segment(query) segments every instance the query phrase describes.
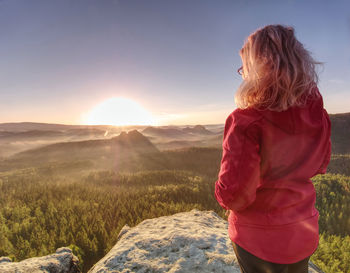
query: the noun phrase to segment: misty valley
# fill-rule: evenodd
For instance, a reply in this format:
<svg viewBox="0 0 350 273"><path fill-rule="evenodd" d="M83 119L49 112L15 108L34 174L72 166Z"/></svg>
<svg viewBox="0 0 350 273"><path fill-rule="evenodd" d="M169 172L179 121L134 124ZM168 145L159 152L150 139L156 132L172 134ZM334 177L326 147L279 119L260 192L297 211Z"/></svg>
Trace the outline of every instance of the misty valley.
<svg viewBox="0 0 350 273"><path fill-rule="evenodd" d="M218 204L214 196L214 185L219 171L222 149L223 125L169 126L154 127L150 126L92 126L33 123L2 123L0 127L0 256L9 256L15 262L31 257L48 255L64 245L70 247L79 259L81 269L84 273L106 254L116 242L118 233L124 225L134 226L146 219L197 209L202 210L213 210L226 220L225 212ZM332 126L332 155L327 174L312 178L317 194L316 206L320 213L320 245L310 260L325 272L348 272L350 263L350 113L330 115Z"/></svg>

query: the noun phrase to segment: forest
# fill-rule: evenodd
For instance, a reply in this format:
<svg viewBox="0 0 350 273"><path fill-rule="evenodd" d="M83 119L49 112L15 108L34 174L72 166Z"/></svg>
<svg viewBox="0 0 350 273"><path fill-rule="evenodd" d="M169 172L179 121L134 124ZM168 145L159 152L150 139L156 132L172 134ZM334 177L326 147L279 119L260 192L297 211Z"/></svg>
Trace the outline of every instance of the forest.
<svg viewBox="0 0 350 273"><path fill-rule="evenodd" d="M32 167L8 170L0 172L0 256L9 256L16 262L30 257L48 255L60 247L69 246L81 261L81 268L84 273L108 252L116 242L118 233L124 225L134 226L145 219L168 215L196 208L200 210L213 210L226 220L225 212L218 204L214 197L214 185L220 165L221 150L217 148L187 148L183 149L163 151L154 155L136 157L119 166L118 170L109 169L105 170L95 169L92 161L77 161L43 164ZM311 260L326 273L346 272L350 267L350 197L349 156L334 155L332 159L328 174L315 176L313 180L317 194L317 208L320 213L320 245ZM342 161L342 165L336 164Z"/></svg>

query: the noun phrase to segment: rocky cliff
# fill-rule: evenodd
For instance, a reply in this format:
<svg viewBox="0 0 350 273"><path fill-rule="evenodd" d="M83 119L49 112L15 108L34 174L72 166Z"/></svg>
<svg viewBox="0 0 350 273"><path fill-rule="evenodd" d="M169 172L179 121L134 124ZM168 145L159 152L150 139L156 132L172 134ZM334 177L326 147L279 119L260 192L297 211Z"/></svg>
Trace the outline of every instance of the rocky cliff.
<svg viewBox="0 0 350 273"><path fill-rule="evenodd" d="M193 272L240 273L239 267L229 238L227 233L228 223L212 211L203 211L194 210L167 216L145 220L136 226L131 228L126 225L119 233L117 242L107 255L90 269L88 273L119 272L123 273L130 272L144 273L148 272L195 273ZM50 270L47 266L48 256L40 258L33 258L17 263L0 263L0 272L74 272L74 266L66 266L66 271L54 269ZM310 262L309 267L309 273L317 273L322 272ZM70 257L65 264L75 264L68 261L76 259L70 252ZM50 257L57 257L57 252Z"/></svg>
<svg viewBox="0 0 350 273"><path fill-rule="evenodd" d="M41 272L50 273L76 273L80 272L78 265L78 261L77 257L73 255L72 251L68 248L63 247L58 249L57 249L55 254L48 255L48 256L32 258L24 260L20 262L11 262L11 259L4 257L0 257L0 273L37 273Z"/></svg>

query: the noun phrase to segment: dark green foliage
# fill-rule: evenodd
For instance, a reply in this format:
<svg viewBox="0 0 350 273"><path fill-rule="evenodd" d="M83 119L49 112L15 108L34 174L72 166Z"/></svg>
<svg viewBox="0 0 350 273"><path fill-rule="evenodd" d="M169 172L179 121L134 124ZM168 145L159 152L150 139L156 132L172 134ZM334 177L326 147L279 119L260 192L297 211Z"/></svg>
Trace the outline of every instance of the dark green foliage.
<svg viewBox="0 0 350 273"><path fill-rule="evenodd" d="M350 152L350 142L349 138L350 132L350 113L343 113L339 114L330 114L331 126L332 130L331 134L332 148L332 153L337 154L349 154Z"/></svg>
<svg viewBox="0 0 350 273"><path fill-rule="evenodd" d="M329 273L348 273L350 268L350 236L340 237L342 236L333 235L321 234L318 248L311 258L311 260L321 268L324 272Z"/></svg>
<svg viewBox="0 0 350 273"><path fill-rule="evenodd" d="M334 154L336 155L332 155L330 163L328 166L327 171L329 173L339 174L343 174L347 176L350 176L350 154L343 155L341 154Z"/></svg>
<svg viewBox="0 0 350 273"><path fill-rule="evenodd" d="M319 227L321 235L318 248L311 258L311 260L325 272L330 273L347 273L350 267L350 177L337 174L326 174L324 175L319 175L313 178L314 183L317 195L316 206L320 214L319 223Z"/></svg>
<svg viewBox="0 0 350 273"><path fill-rule="evenodd" d="M83 270L83 266L84 262L83 258L84 256L84 251L79 247L73 244L72 244L68 246L72 251L75 256L79 259L79 269L82 270ZM72 237L71 238L67 240L72 241L73 241L73 237L72 234L70 234L68 235Z"/></svg>
<svg viewBox="0 0 350 273"><path fill-rule="evenodd" d="M174 169L189 170L201 174L206 175L215 179L219 170L220 166L220 162L222 154L222 150L217 148L196 148L192 147L194 148L190 148L175 150L167 151L163 152L168 162L169 168Z"/></svg>
<svg viewBox="0 0 350 273"><path fill-rule="evenodd" d="M317 176L313 179L317 195L316 206L320 213L319 226L321 233L326 232L327 234L331 234L343 236L350 235L350 177L339 175L328 174Z"/></svg>
<svg viewBox="0 0 350 273"><path fill-rule="evenodd" d="M134 226L145 219L168 215L197 208L203 210L215 209L218 213L221 209L213 198L213 182L207 178L198 176L192 172L184 171L148 171L130 174L124 173L115 173L111 171L93 172L80 180L51 176L44 176L36 169L28 169L24 171L19 171L1 176L0 193L0 251L1 255L13 255L18 261L29 257L46 255L53 252L59 247L73 245L84 263L82 270L86 271L104 255L115 244L118 233L124 225Z"/></svg>

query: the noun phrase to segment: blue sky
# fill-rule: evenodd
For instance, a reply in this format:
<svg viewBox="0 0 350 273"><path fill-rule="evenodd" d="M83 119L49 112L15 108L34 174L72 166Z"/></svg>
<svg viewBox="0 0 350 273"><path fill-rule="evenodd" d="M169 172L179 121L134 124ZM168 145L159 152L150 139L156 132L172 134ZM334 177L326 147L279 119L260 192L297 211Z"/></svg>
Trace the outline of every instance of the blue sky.
<svg viewBox="0 0 350 273"><path fill-rule="evenodd" d="M320 73L319 88L324 97L325 108L331 113L350 112L350 1L317 1L199 0L101 0L97 1L81 0L68 1L22 0L0 0L0 108L0 122L14 122L25 121L76 124L82 123L82 117L97 105L110 98L122 97L134 100L165 124L201 124L224 123L226 116L234 110L234 94L242 79L236 72L241 63L238 53L246 37L256 29L268 24L282 24L294 26L297 37L313 55L315 59L324 63Z"/></svg>

